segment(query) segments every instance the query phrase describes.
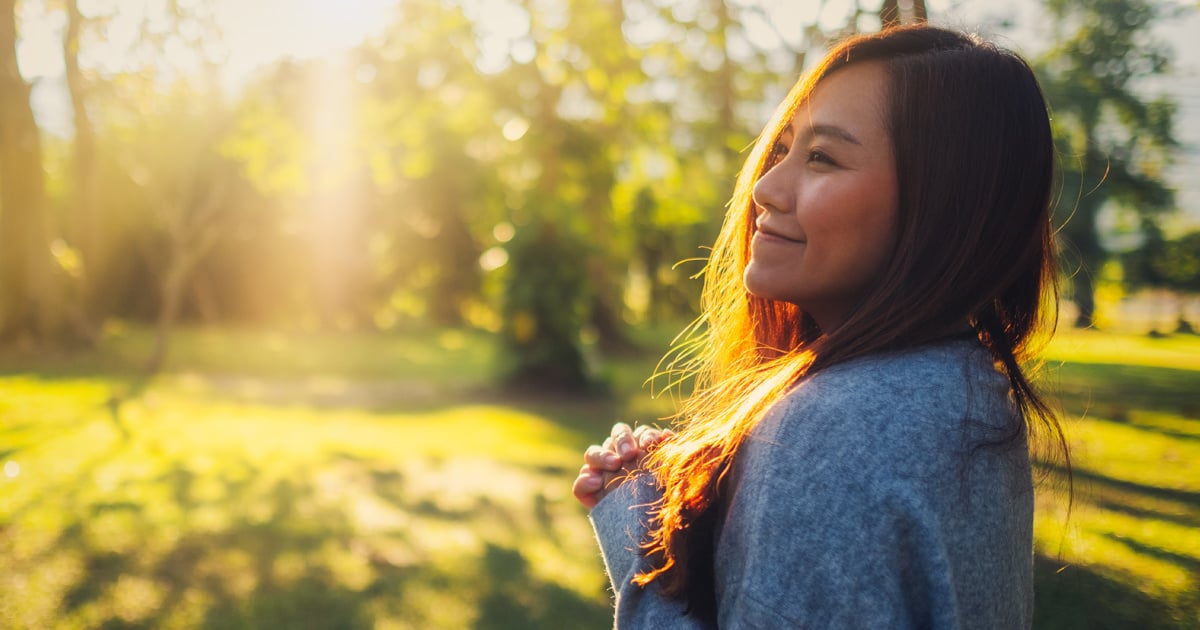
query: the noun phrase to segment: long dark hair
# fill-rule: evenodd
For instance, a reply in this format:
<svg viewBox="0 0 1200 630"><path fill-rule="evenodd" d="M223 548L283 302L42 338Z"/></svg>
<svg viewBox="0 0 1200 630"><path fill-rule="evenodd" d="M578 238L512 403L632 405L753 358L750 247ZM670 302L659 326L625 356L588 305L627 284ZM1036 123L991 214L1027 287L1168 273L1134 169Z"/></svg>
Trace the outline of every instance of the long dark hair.
<svg viewBox="0 0 1200 630"><path fill-rule="evenodd" d="M1069 464L1066 441L1055 415L1027 378L1027 361L1036 355L1039 330L1052 331L1056 323L1057 285L1050 214L1054 157L1047 106L1030 66L1016 54L966 34L920 24L854 37L838 44L810 74L795 85L757 141L742 170L723 227L705 269L704 313L675 349L674 368L697 376L696 391L684 402L678 434L649 456L648 464L664 490L646 548L653 568L634 578L642 586L657 580L665 592L702 605L711 567L711 528L722 478L739 447L767 409L801 378L833 364L873 353L916 346L951 335L968 323L1008 379L1019 414L995 444L1018 444L1030 433L1048 435L1047 443ZM868 60L884 64L889 81L888 128L893 145L898 186L898 234L891 260L848 317L835 330L823 330L796 305L751 296L741 283L755 229L752 187L768 168L769 150L818 83L841 68Z"/></svg>

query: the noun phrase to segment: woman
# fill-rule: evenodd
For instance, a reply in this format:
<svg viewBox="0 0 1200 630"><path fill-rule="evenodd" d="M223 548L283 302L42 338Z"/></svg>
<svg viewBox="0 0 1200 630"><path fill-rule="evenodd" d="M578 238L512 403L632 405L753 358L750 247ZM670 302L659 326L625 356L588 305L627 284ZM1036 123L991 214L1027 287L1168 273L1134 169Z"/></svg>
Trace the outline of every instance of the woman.
<svg viewBox="0 0 1200 630"><path fill-rule="evenodd" d="M1044 428L1067 455L1057 422L1022 370L1031 339L1056 295L1050 216L1053 151L1046 106L1030 67L1016 55L964 34L918 25L853 38L839 45L788 95L747 159L706 272L703 338L690 365L697 366L698 390L684 403L677 435L664 435L617 425L604 445L590 448L573 491L590 512L615 592L617 627L1009 628L1030 626L1032 611L1032 486L1027 444L1030 432Z"/></svg>

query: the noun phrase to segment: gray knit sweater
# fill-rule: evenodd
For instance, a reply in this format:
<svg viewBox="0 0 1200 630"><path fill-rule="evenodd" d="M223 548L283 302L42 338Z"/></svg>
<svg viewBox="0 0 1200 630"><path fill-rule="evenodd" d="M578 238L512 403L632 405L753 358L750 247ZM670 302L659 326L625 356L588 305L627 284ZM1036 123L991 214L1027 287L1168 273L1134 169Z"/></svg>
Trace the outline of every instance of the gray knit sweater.
<svg viewBox="0 0 1200 630"><path fill-rule="evenodd" d="M1007 448L972 448L982 442L995 440L1014 412L1006 379L995 371L987 351L973 341L954 341L851 361L826 369L799 384L765 416L736 455L724 508L714 535L717 624L723 628L1029 628L1032 614L1032 483L1025 441ZM646 532L647 506L660 496L652 480L644 473L607 495L590 515L616 595L616 628L711 628L715 622L684 615L684 603L664 596L653 582L644 590L630 581L646 560L636 551Z"/></svg>

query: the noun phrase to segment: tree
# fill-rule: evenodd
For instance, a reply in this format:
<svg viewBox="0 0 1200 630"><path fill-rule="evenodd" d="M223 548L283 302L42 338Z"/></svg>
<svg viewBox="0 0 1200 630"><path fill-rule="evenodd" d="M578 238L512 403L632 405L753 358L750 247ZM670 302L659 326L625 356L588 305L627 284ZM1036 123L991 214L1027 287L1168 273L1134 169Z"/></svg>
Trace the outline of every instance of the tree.
<svg viewBox="0 0 1200 630"><path fill-rule="evenodd" d="M64 296L64 279L50 252L51 239L40 133L29 100L30 88L19 72L16 53L17 29L15 0L0 0L0 344L34 346L60 343L81 335L70 319L72 312Z"/></svg>
<svg viewBox="0 0 1200 630"><path fill-rule="evenodd" d="M381 73L371 84L371 94L365 117L368 121L365 150L374 164L388 163L388 170L374 169L373 175L387 210L379 218L394 243L383 266L395 270L385 276L385 295L406 292L416 295L425 306L425 316L440 325L464 325L469 304L482 302L481 243L501 217L502 191L491 185L495 177L479 154L495 155L496 144L503 141L495 119L495 102L485 78L478 73L471 59L477 53L473 26L461 9L414 3L400 5L399 22L406 32L390 40L378 53L382 58L373 63Z"/></svg>
<svg viewBox="0 0 1200 630"><path fill-rule="evenodd" d="M236 218L237 211L230 202L232 190L238 183L235 166L218 153L219 144L231 128L230 115L180 86L174 104L143 130L150 136L170 134L174 139L170 146L148 142L140 143L128 157L127 169L145 174L142 188L153 228L151 249L157 245L162 250L150 255L163 263L159 269L158 304L154 347L145 367L152 374L162 367L167 355L170 334L179 317L184 297L195 269L226 234ZM187 105L201 103L198 112Z"/></svg>
<svg viewBox="0 0 1200 630"><path fill-rule="evenodd" d="M99 203L99 183L96 165L96 137L89 109L90 85L80 64L80 46L81 34L89 20L79 11L78 0L65 0L67 21L63 37L63 50L65 73L72 108L74 127L72 162L72 187L68 209L71 222L68 231L69 239L79 251L82 260L83 276L81 291L83 312L94 322L104 319L105 313L99 311L99 291L105 286L99 281L107 270L109 249L104 229L105 219L103 212L104 206Z"/></svg>
<svg viewBox="0 0 1200 630"><path fill-rule="evenodd" d="M886 29L906 23L924 22L928 18L924 0L912 0L902 3L897 0L884 0L879 12L882 28Z"/></svg>
<svg viewBox="0 0 1200 630"><path fill-rule="evenodd" d="M1065 241L1062 248L1064 262L1071 279L1071 298L1078 309L1076 327L1092 326L1095 310L1093 277L1108 257L1097 226L1097 216L1108 203L1147 218L1173 208L1173 193L1161 180L1161 173L1177 143L1173 135L1175 104L1165 96L1147 101L1136 92L1138 78L1165 73L1170 51L1150 38L1149 30L1167 11L1148 0L1047 0L1046 5L1054 21L1057 42L1037 64L1053 115L1053 130L1061 161L1061 196L1055 216Z"/></svg>
<svg viewBox="0 0 1200 630"><path fill-rule="evenodd" d="M504 324L501 336L509 365L507 379L510 384L522 388L564 391L580 391L589 384L579 333L585 314L585 300L589 293L584 259L578 255L583 245L550 221L535 220L517 234L509 246L510 258L502 313Z"/></svg>
<svg viewBox="0 0 1200 630"><path fill-rule="evenodd" d="M108 77L104 102L94 103L105 119L98 129L90 123L91 103L74 97L76 128L75 174L87 178L95 177L96 162L90 154L102 145L104 162L118 172L120 182L127 185L124 210L139 224L127 244L135 249L154 284L141 292L153 296L151 309L155 328L155 342L144 368L149 375L159 371L167 358L170 336L192 285L193 273L214 247L231 232L240 213L231 201L240 182L235 163L221 154L220 147L233 128L233 118L217 85L214 63L204 44L216 34L213 18L205 6L166 1L164 15L142 15L141 36L124 54L138 62L132 69ZM82 19L71 1L68 5L68 28L63 51L78 54L78 35L71 35L70 21ZM78 181L70 207L74 212L86 211L91 203L81 201L78 195L89 193L87 181ZM116 214L117 207L95 200L91 208L105 207L105 217ZM80 73L75 61L68 60L68 72ZM92 226L95 215L75 218Z"/></svg>

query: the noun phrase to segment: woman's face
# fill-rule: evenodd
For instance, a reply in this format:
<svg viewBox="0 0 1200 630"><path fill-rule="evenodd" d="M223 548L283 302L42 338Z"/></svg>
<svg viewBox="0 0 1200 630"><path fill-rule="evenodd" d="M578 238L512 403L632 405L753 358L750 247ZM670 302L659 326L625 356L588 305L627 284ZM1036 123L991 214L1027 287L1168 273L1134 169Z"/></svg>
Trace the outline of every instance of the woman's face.
<svg viewBox="0 0 1200 630"><path fill-rule="evenodd" d="M751 258L743 276L747 290L758 297L794 303L811 315L827 333L841 324L885 264L893 248L896 232L898 195L892 145L885 123L888 109L884 66L870 61L843 67L821 80L778 141L767 163L775 165L758 180L753 191L757 227L751 246Z"/></svg>

